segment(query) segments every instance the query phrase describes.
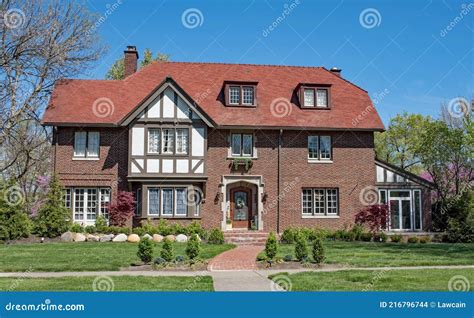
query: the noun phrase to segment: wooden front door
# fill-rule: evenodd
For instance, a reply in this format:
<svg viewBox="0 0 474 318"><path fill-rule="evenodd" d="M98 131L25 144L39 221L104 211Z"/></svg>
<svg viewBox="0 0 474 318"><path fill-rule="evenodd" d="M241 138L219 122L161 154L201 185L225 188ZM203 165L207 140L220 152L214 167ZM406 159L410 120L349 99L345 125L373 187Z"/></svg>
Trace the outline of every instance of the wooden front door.
<svg viewBox="0 0 474 318"><path fill-rule="evenodd" d="M231 189L230 194L231 205L230 208L230 216L232 223L233 228L250 228L251 224L252 216L252 203L251 199L252 197L252 193L251 189L243 187L239 187L237 188Z"/></svg>

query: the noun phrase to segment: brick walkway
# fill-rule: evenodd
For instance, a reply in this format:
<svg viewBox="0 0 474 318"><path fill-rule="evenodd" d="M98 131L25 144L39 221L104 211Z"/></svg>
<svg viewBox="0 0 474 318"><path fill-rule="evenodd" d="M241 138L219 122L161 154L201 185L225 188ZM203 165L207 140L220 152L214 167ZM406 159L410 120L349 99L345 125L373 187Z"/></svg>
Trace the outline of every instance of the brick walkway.
<svg viewBox="0 0 474 318"><path fill-rule="evenodd" d="M218 255L214 258L209 261L208 266L208 271L224 271L247 270L257 270L256 258L259 253L264 249L264 246L250 245L242 245Z"/></svg>

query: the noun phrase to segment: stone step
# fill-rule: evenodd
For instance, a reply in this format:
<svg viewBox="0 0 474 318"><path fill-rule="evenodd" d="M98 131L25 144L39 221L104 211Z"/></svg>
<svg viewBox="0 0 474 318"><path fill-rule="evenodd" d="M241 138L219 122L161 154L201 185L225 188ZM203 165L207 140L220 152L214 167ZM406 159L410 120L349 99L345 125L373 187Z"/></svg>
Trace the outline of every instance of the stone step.
<svg viewBox="0 0 474 318"><path fill-rule="evenodd" d="M226 243L229 243L239 245L264 245L267 239L269 233L265 232L257 232L241 230L233 230L224 232L224 236Z"/></svg>

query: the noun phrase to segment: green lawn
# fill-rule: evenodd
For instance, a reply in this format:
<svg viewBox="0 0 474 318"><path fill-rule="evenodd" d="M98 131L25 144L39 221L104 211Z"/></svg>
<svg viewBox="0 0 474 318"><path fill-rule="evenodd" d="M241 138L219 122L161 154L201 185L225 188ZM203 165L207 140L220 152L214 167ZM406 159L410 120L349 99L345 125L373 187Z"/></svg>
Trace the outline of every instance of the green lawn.
<svg viewBox="0 0 474 318"><path fill-rule="evenodd" d="M40 271L92 271L119 270L120 267L128 267L131 263L140 261L136 255L138 244L129 243L99 242L86 242L82 243L58 243L36 244L24 244L8 245L0 244L0 272ZM200 255L201 259L209 259L234 247L228 244L218 245L202 244L202 251ZM174 243L175 255L185 255L186 244L182 243ZM155 249L154 257L158 257L161 249L161 242Z"/></svg>
<svg viewBox="0 0 474 318"><path fill-rule="evenodd" d="M324 241L326 256L326 263L331 264L339 264L362 267L383 266L410 266L433 265L474 265L474 244L447 244L441 243L419 244L382 243L366 242L354 242ZM279 247L278 257L283 257L290 254L294 256L294 245L280 244ZM308 243L310 255L311 255L311 245Z"/></svg>
<svg viewBox="0 0 474 318"><path fill-rule="evenodd" d="M289 275L285 273L273 275L273 280L283 286L291 285L291 291L449 291L448 285L451 278L456 275L462 275L464 278L455 277L453 280L459 283L453 283L454 287L466 286L470 285L471 292L474 287L474 269L425 269L423 270L391 270L387 271L381 270L376 271L366 270L350 270L334 272L306 272ZM469 284L465 283L469 280Z"/></svg>
<svg viewBox="0 0 474 318"><path fill-rule="evenodd" d="M211 276L181 277L172 276L158 277L132 276L128 276L92 277L71 277L49 278L0 278L0 291L93 291L95 284L96 290L103 291L203 291L213 291L213 282Z"/></svg>

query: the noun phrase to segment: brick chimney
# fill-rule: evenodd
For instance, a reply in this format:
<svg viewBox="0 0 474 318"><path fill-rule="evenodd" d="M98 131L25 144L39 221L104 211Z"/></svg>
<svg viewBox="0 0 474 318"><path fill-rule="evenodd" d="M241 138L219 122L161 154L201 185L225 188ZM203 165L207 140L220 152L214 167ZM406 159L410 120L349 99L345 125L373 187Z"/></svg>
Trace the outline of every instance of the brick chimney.
<svg viewBox="0 0 474 318"><path fill-rule="evenodd" d="M336 67L334 67L330 69L331 72L336 75L340 77L341 76L341 72L342 70Z"/></svg>
<svg viewBox="0 0 474 318"><path fill-rule="evenodd" d="M131 75L137 71L137 63L139 56L135 46L127 46L126 50L124 52L124 76L127 77Z"/></svg>

